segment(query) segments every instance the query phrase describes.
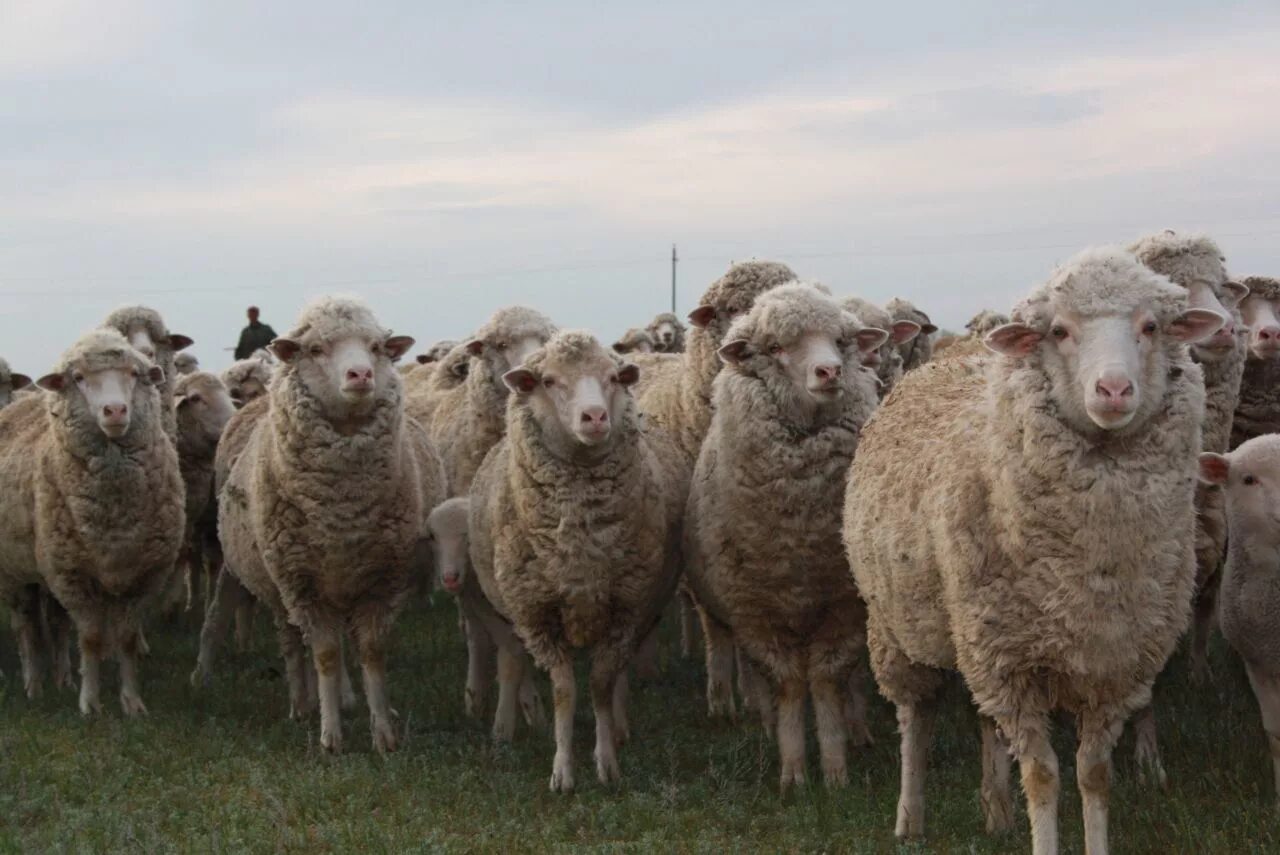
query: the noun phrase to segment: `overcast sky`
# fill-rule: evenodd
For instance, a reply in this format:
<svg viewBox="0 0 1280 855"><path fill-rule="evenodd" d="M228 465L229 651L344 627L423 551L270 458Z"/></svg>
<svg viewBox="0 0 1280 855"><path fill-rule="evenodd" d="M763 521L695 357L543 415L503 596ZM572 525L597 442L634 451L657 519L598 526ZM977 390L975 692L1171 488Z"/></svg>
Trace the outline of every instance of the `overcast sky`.
<svg viewBox="0 0 1280 855"><path fill-rule="evenodd" d="M1280 273L1280 12L1275 2L1162 2L1145 11L1116 2L1024 3L543 2L537 3L125 2L90 0L0 0L0 353L27 374L43 374L69 342L119 304L142 301L160 309L208 368L225 365L250 301L282 333L308 298L330 291L363 295L387 325L426 343L473 329L497 306L520 301L540 308L564 326L588 326L607 340L668 306L671 243L678 243L681 314L732 259L777 258L838 291L878 300L905 295L952 328L986 305L1005 308L1076 248L1170 226L1216 234L1235 273Z"/></svg>

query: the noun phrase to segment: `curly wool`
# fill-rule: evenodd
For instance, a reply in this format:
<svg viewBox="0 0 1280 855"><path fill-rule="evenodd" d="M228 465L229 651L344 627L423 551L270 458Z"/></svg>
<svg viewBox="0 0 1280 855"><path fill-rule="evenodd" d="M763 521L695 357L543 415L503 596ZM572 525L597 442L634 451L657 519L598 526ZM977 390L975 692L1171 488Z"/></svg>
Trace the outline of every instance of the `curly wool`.
<svg viewBox="0 0 1280 855"><path fill-rule="evenodd" d="M198 395L210 404L220 399L229 412L232 406L226 387L217 376L206 372L196 372L179 377L174 392L177 402L177 447L180 471L185 487L185 527L184 550L195 550L196 555L190 559L198 567L201 546L216 537L216 504L214 500L215 459L220 437L190 406L184 406L183 402L189 395Z"/></svg>
<svg viewBox="0 0 1280 855"><path fill-rule="evenodd" d="M457 343L437 361L413 366L404 376L403 383L406 415L412 417L425 427L430 425L436 405L449 391L462 385L468 376L472 357L464 343Z"/></svg>
<svg viewBox="0 0 1280 855"><path fill-rule="evenodd" d="M1248 288L1250 294L1259 296L1268 301L1280 302L1280 279L1266 276L1249 276L1238 280L1243 285Z"/></svg>
<svg viewBox="0 0 1280 855"><path fill-rule="evenodd" d="M980 337L1003 325L1009 323L1009 317L994 310L984 309L975 315L965 324L966 328L972 336Z"/></svg>
<svg viewBox="0 0 1280 855"><path fill-rule="evenodd" d="M1225 267L1225 256L1212 238L1202 234L1183 234L1166 230L1142 238L1130 245L1129 250L1145 265L1156 272L1166 276L1175 283L1185 288L1196 282L1205 282L1216 288L1228 278Z"/></svg>
<svg viewBox="0 0 1280 855"><path fill-rule="evenodd" d="M933 335L924 331L933 324L928 315L903 298L894 298L887 303L885 308L895 321L906 320L915 322L922 327L922 332L910 341L898 346L898 349L903 361L903 371L910 371L926 364L931 360L933 353Z"/></svg>
<svg viewBox="0 0 1280 855"><path fill-rule="evenodd" d="M155 364L160 367L164 375L158 386L162 401L171 401L173 393L173 385L176 374L174 363L174 351L170 343L170 333L161 316L156 310L143 306L119 307L110 313L102 323L102 327L115 330L127 339L134 332L145 331L152 341L155 349ZM162 412L164 426L171 439L175 437L176 419L171 406Z"/></svg>
<svg viewBox="0 0 1280 855"><path fill-rule="evenodd" d="M880 382L879 397L884 399L904 374L903 361L898 345L894 344L891 335L879 349L880 363L875 372ZM856 296L849 296L842 301L843 308L854 315L863 326L878 328L892 333L894 320L887 310Z"/></svg>
<svg viewBox="0 0 1280 855"><path fill-rule="evenodd" d="M628 328L619 340L611 346L614 351L621 354L629 354L647 345L649 350L639 352L655 352L656 344L654 339L647 330L638 328Z"/></svg>
<svg viewBox="0 0 1280 855"><path fill-rule="evenodd" d="M8 362L0 357L0 407L6 406L12 401L14 393L29 386L32 381L26 375L18 374L12 371Z"/></svg>

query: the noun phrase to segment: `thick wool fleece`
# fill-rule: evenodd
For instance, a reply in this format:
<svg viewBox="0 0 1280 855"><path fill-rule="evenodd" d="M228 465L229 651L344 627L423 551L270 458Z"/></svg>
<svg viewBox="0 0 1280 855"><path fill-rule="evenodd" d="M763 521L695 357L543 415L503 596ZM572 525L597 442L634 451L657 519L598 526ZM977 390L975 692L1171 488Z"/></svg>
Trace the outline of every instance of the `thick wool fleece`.
<svg viewBox="0 0 1280 855"><path fill-rule="evenodd" d="M162 409L163 427L171 440L176 438L176 416L172 408L173 387L176 377L174 362L174 351L170 343L170 334L159 312L144 306L130 306L116 309L109 314L102 324L104 328L114 329L127 339L136 332L145 331L151 339L155 350L155 364L161 368L164 375L158 386L162 401L167 405Z"/></svg>
<svg viewBox="0 0 1280 855"><path fill-rule="evenodd" d="M234 390L242 386L249 381L257 381L264 389L269 386L275 365L256 357L250 357L235 362L222 372L221 379L227 390Z"/></svg>
<svg viewBox="0 0 1280 855"><path fill-rule="evenodd" d="M12 371L8 362L0 357L0 407L7 406L13 399L14 392L19 390L15 389L15 382L21 382L25 388L31 381L24 375L16 375Z"/></svg>
<svg viewBox="0 0 1280 855"><path fill-rule="evenodd" d="M768 341L786 344L814 332L853 342L860 325L833 301L805 285L784 285L760 297L751 312L732 326L727 340L748 339L753 356L726 368L715 381L711 427L695 468L684 526L688 583L699 604L718 622L731 628L738 645L776 682L825 676L845 685L865 642L865 614L841 544L840 526L845 481L861 429L878 403L873 374L862 368L856 344L845 352L843 397L810 409L797 406L796 390L774 359L764 353Z"/></svg>
<svg viewBox="0 0 1280 855"><path fill-rule="evenodd" d="M465 495L485 455L502 436L508 391L503 382L494 351L498 345L534 336L544 342L554 334L556 328L547 317L532 309L517 306L500 309L476 332L474 338L485 343L481 356L468 356L469 368L462 384L451 385L441 369L435 373L444 387L435 389L427 413L415 406L414 415L429 415L429 421L423 422L445 465L449 495ZM441 365L451 364L450 356Z"/></svg>
<svg viewBox="0 0 1280 855"><path fill-rule="evenodd" d="M1275 539L1272 531L1251 532L1246 516L1229 511L1231 535L1228 556L1224 569L1219 596L1221 628L1223 635L1250 668L1271 676L1280 676L1280 561L1274 548L1268 545ZM1280 436L1267 436L1232 454L1232 468L1250 472L1252 463L1257 462L1267 467L1262 471L1274 470L1273 462L1280 454ZM1238 485L1237 490L1250 488Z"/></svg>
<svg viewBox="0 0 1280 855"><path fill-rule="evenodd" d="M887 303L885 307L895 321L902 320L912 321L921 325L923 331L910 341L898 346L902 358L904 371L910 371L920 367L929 362L933 355L933 336L923 330L926 325L933 325L928 315L903 298L894 298Z"/></svg>
<svg viewBox="0 0 1280 855"><path fill-rule="evenodd" d="M882 694L899 705L925 702L938 688L941 670L960 669L981 712L993 718L1016 745L1030 734L1043 734L1053 707L1078 712L1115 734L1129 714L1149 701L1152 684L1187 625L1193 584L1193 484L1204 396L1201 372L1178 342L1167 339L1158 356L1147 417L1122 433L1078 432L1059 418L1051 380L1038 350L1024 359L945 360L908 375L866 428L851 471L845 509L844 539L859 588L867 603L870 657ZM1047 334L1050 300L1083 314L1144 302L1165 325L1186 305L1181 293L1117 253L1093 252L1074 259L1014 315Z"/></svg>
<svg viewBox="0 0 1280 855"><path fill-rule="evenodd" d="M879 349L880 363L876 370L876 375L880 382L879 397L882 399L888 395L904 373L902 356L891 335ZM877 328L892 333L894 319L887 311L874 304L855 296L849 296L842 301L843 308L854 315L863 326Z"/></svg>
<svg viewBox="0 0 1280 855"><path fill-rule="evenodd" d="M548 670L571 659L574 651L591 648L594 660L604 657L615 670L626 666L638 644L654 625L674 589L679 567L678 525L687 486L682 483L677 451L656 432L641 429L633 402L616 419L606 448L581 459L562 459L548 443L541 423L527 402L513 395L508 405L506 434L487 456L471 488L471 556L475 573L488 600L514 627L538 665ZM607 358L622 366L586 333L560 333L524 364L535 375L586 358Z"/></svg>
<svg viewBox="0 0 1280 855"><path fill-rule="evenodd" d="M464 384L468 375L472 358L464 343L456 344L436 361L413 366L403 377L403 384L406 414L416 419L424 428L430 426L437 403L446 399L446 394Z"/></svg>
<svg viewBox="0 0 1280 855"><path fill-rule="evenodd" d="M628 354L646 345L650 348L649 352L653 352L655 348L655 341L647 330L639 328L629 328L623 334L612 346L613 350L620 354Z"/></svg>
<svg viewBox="0 0 1280 855"><path fill-rule="evenodd" d="M656 315L646 328L653 339L656 352L675 354L683 352L685 348L687 330L685 326L674 313L668 312ZM658 327L665 323L671 324L675 330L675 336L670 346L664 346L658 339Z"/></svg>
<svg viewBox="0 0 1280 855"><path fill-rule="evenodd" d="M1248 353L1241 381L1239 398L1232 422L1230 447L1234 449L1251 438L1269 433L1280 432L1280 359L1259 359ZM1240 280L1250 291L1250 295L1256 295L1280 307L1280 280L1271 277L1251 276Z"/></svg>
<svg viewBox="0 0 1280 855"><path fill-rule="evenodd" d="M993 310L985 309L978 313L966 324L966 328L972 336L980 338L995 329L1010 322L1008 316Z"/></svg>
<svg viewBox="0 0 1280 855"><path fill-rule="evenodd" d="M178 378L174 391L177 407L177 447L180 469L185 488L186 547L199 553L201 544L216 536L216 503L214 499L214 463L220 437L205 420L196 415L195 408L181 403L189 395L199 395L209 402L220 396L227 396L226 388L217 376L205 372L195 372Z"/></svg>

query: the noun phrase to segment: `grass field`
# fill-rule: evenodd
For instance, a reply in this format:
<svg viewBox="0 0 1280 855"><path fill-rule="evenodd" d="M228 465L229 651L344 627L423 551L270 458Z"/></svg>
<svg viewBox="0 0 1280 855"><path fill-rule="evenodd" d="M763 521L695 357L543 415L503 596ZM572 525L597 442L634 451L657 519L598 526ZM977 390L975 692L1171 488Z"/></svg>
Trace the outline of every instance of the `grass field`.
<svg viewBox="0 0 1280 855"><path fill-rule="evenodd" d="M346 718L348 754L330 758L317 749L318 722L291 724L272 636L261 617L252 653L226 656L211 689L195 693L185 682L196 653L192 627L154 627L149 634L154 652L142 668L148 719L124 721L114 700L114 667L106 669L105 716L82 721L69 691L28 702L22 694L11 639L0 647L0 851L333 851L400 852L404 851L997 852L1029 850L1026 831L996 839L985 836L978 801L978 725L959 682L950 689L931 755L926 842L897 847L892 832L897 785L897 743L891 708L878 698L873 706L874 748L851 757L851 784L841 792L815 785L781 798L777 792L776 751L754 725L713 724L705 718L700 662L668 661L661 680L636 686L632 709L633 740L621 753L624 781L612 789L594 781L589 704L579 702L576 794L558 797L547 791L552 752L550 734L521 732L513 746L494 747L486 723L466 719L460 703L465 658L452 603L440 599L430 608L418 607L401 621L391 672L391 693L406 733L401 752L384 759L372 753L364 708ZM1170 781L1167 794L1136 783L1128 738L1118 750L1110 832L1115 852L1280 852L1280 840L1264 738L1242 670L1221 644L1213 650L1216 684L1202 691L1188 685L1180 657L1159 689L1161 731ZM1064 782L1062 839L1066 851L1082 850L1070 732L1057 737Z"/></svg>

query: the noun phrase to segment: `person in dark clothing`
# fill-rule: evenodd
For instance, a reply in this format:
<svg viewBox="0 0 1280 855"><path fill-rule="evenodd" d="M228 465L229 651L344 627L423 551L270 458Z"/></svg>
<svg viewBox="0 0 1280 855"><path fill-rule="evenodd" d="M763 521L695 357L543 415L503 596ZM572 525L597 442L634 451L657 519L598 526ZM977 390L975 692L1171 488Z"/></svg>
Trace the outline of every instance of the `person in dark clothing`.
<svg viewBox="0 0 1280 855"><path fill-rule="evenodd" d="M270 326L259 321L259 309L255 306L250 306L247 311L249 323L242 331L234 355L237 360L248 358L257 350L265 347L278 336Z"/></svg>

